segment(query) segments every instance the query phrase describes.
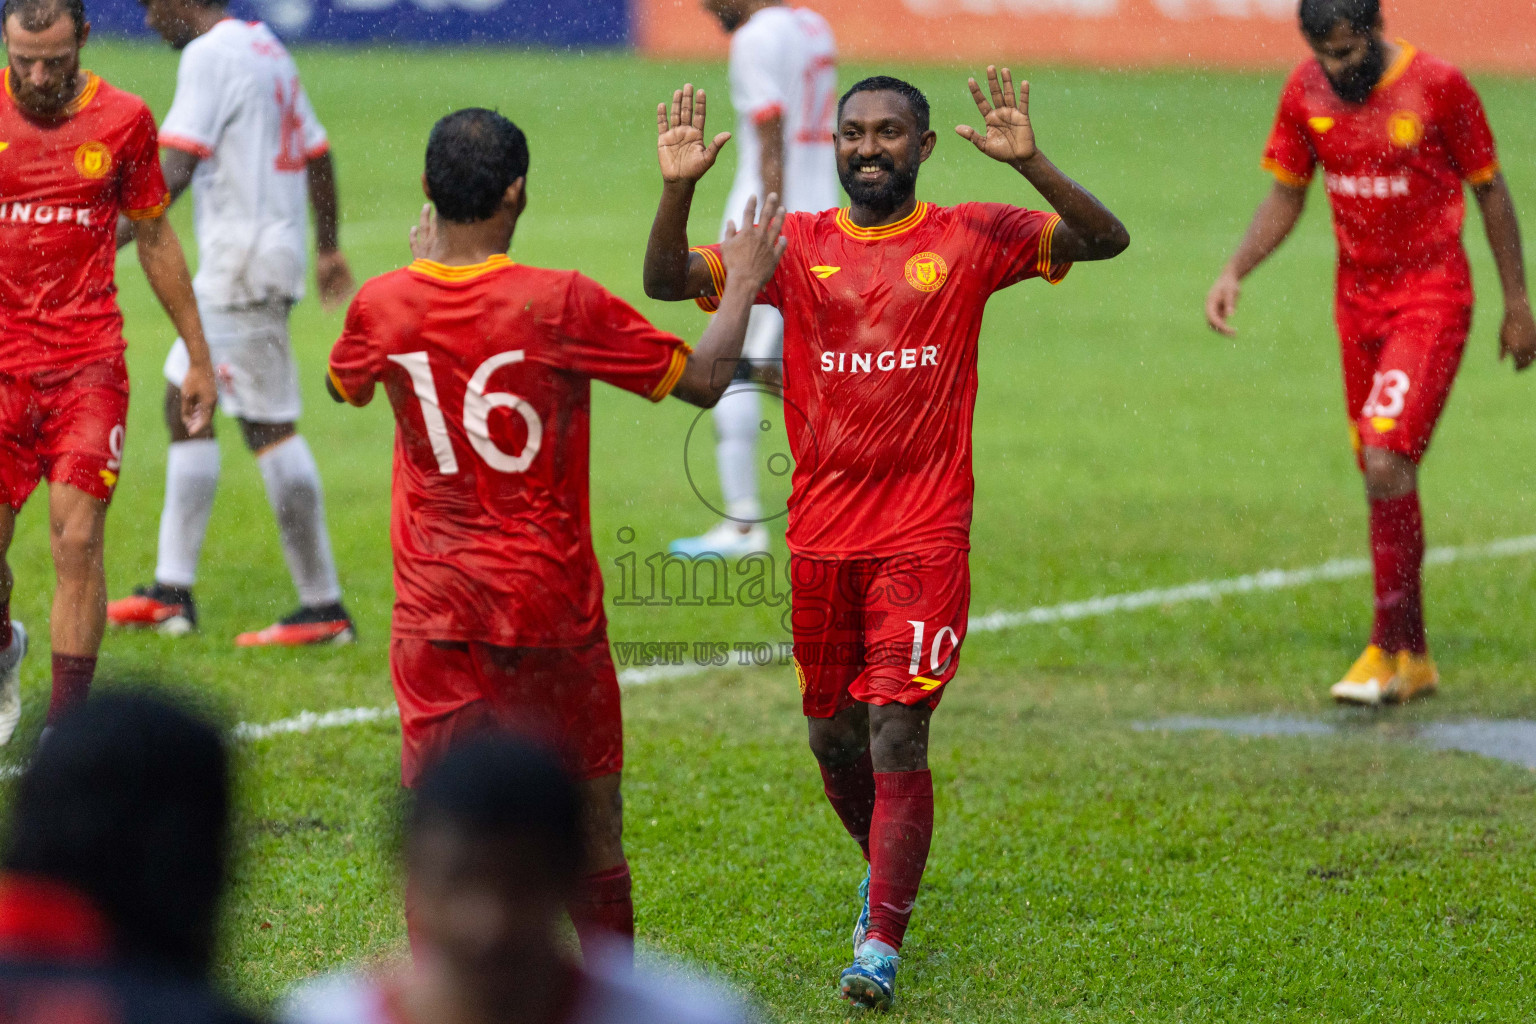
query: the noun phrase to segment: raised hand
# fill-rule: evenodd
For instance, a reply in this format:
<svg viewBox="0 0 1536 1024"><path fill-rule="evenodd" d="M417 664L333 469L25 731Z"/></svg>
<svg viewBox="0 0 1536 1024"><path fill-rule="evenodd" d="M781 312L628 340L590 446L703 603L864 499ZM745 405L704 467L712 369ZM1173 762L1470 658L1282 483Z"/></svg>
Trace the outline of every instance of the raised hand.
<svg viewBox="0 0 1536 1024"><path fill-rule="evenodd" d="M971 142L983 153L999 161L1016 164L1024 162L1035 156L1038 150L1028 111L1029 82L1021 82L1016 103L1014 96L1014 88L1010 70L1006 67L999 70L994 66L987 66L987 77L991 100L984 95L975 78L968 79L970 91L984 120L984 133L966 125L956 126L956 133Z"/></svg>
<svg viewBox="0 0 1536 1024"><path fill-rule="evenodd" d="M431 203L425 203L422 207L417 224L409 229L409 243L413 259L430 259L436 236L436 219L435 210Z"/></svg>
<svg viewBox="0 0 1536 1024"><path fill-rule="evenodd" d="M727 287L737 283L749 285L753 296L771 279L789 241L781 236L785 213L781 207L777 195L770 193L762 205L761 218L757 217L757 197L749 198L743 216L743 226L739 231L733 222L728 222L721 248L727 275Z"/></svg>
<svg viewBox="0 0 1536 1024"><path fill-rule="evenodd" d="M707 143L705 133L706 93L701 89L695 93L693 84L688 84L674 93L671 104L657 104L658 155L663 177L666 182L696 182L712 167L722 147L732 137L729 132L720 133Z"/></svg>

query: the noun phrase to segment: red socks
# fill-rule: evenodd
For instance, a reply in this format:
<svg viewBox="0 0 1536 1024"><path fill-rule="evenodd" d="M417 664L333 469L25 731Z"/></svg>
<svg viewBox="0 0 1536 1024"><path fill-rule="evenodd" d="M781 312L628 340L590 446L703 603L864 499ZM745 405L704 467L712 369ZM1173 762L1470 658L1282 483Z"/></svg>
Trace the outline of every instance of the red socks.
<svg viewBox="0 0 1536 1024"><path fill-rule="evenodd" d="M635 929L630 870L626 862L606 871L586 876L582 881L580 894L566 906L577 933L584 957L590 958L596 946L619 947L621 943L632 950Z"/></svg>
<svg viewBox="0 0 1536 1024"><path fill-rule="evenodd" d="M900 949L915 902L931 843L934 807L931 774L929 770L910 772L879 772L873 774L876 797L870 835L871 873L869 896L871 914L868 938L883 942L895 949Z"/></svg>
<svg viewBox="0 0 1536 1024"><path fill-rule="evenodd" d="M52 657L52 693L47 718L47 724L54 724L60 716L84 702L89 692L97 662L97 656L79 656L54 653Z"/></svg>
<svg viewBox="0 0 1536 1024"><path fill-rule="evenodd" d="M1370 534L1374 567L1375 617L1371 643L1390 653L1406 650L1419 655L1428 652L1422 609L1422 565L1425 547L1421 507L1417 491L1399 497L1370 502Z"/></svg>
<svg viewBox="0 0 1536 1024"><path fill-rule="evenodd" d="M862 756L854 762L839 766L820 765L826 796L851 837L859 844L866 860L870 859L870 830L876 802L876 787L870 751L867 747Z"/></svg>

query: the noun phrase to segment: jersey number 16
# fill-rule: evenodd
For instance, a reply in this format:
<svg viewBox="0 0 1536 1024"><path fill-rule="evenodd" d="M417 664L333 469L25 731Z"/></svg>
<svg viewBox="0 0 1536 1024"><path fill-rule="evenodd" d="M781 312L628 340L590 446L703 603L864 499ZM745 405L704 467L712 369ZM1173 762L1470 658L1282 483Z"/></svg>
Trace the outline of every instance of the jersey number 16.
<svg viewBox="0 0 1536 1024"><path fill-rule="evenodd" d="M490 378L500 367L523 362L524 350L513 350L489 357L477 368L467 384L462 415L463 426L470 445L491 469L508 474L524 473L542 448L542 423L538 414L524 398L511 392L485 392ZM410 377L414 392L420 403L424 422L439 469L445 475L456 475L459 470L427 352L421 351L387 356L389 360L401 366ZM521 453L511 454L499 447L489 435L488 423L490 414L496 408L514 409L522 418L527 428L527 438Z"/></svg>

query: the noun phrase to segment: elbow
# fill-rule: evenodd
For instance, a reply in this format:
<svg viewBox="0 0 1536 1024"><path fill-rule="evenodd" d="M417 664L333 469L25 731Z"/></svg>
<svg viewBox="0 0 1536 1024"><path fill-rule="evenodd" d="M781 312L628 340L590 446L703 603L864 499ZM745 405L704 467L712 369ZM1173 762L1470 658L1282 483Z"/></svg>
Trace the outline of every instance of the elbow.
<svg viewBox="0 0 1536 1024"><path fill-rule="evenodd" d="M1100 242L1103 252L1102 259L1109 259L1120 255L1129 248L1131 240L1129 233L1124 224L1117 221L1112 231Z"/></svg>
<svg viewBox="0 0 1536 1024"><path fill-rule="evenodd" d="M677 301L683 298L682 289L674 282L655 275L645 274L643 281L643 289L648 298L660 301Z"/></svg>

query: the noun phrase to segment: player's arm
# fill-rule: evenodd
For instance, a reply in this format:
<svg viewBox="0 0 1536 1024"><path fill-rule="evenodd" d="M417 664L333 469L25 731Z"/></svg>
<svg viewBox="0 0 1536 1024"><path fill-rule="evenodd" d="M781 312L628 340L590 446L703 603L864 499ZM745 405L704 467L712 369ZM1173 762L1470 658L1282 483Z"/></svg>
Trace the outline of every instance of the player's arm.
<svg viewBox="0 0 1536 1024"><path fill-rule="evenodd" d="M730 133L719 133L709 144L704 141L706 94L689 84L674 93L671 104L657 105L658 156L663 178L663 192L647 246L643 275L646 294L653 299L675 301L717 295L714 279L704 258L689 251L687 224L697 182L712 167L723 145L730 139Z"/></svg>
<svg viewBox="0 0 1536 1024"><path fill-rule="evenodd" d="M161 169L172 205L189 186L200 160L197 154L177 148L162 147L160 157ZM136 238L136 222L121 214L118 219L117 248L121 249Z"/></svg>
<svg viewBox="0 0 1536 1024"><path fill-rule="evenodd" d="M720 306L689 357L682 374L671 393L682 400L704 408L714 407L730 384L738 364L747 329L750 311L762 287L770 280L788 242L781 237L784 215L774 194L765 200L760 221L756 216L756 198L749 199L740 232L729 224L720 254L726 269L726 282L720 297Z"/></svg>
<svg viewBox="0 0 1536 1024"><path fill-rule="evenodd" d="M188 350L190 367L181 387L183 420L189 434L196 435L209 423L216 400L216 391L210 355L203 332L189 272L182 248L173 228L163 214L135 221L138 258L151 288L166 311Z"/></svg>
<svg viewBox="0 0 1536 1024"><path fill-rule="evenodd" d="M784 118L782 113L776 111L763 117L755 125L760 147L760 175L764 194L784 195L784 159L786 147L784 133Z"/></svg>
<svg viewBox="0 0 1536 1024"><path fill-rule="evenodd" d="M339 249L339 202L332 157L328 150L307 159L308 193L315 224L317 257L316 274L321 306L328 311L333 311L345 303L355 289L355 280L346 259Z"/></svg>
<svg viewBox="0 0 1536 1024"><path fill-rule="evenodd" d="M1517 370L1524 370L1536 360L1536 327L1527 287L1520 229L1512 196L1502 173L1496 173L1491 179L1474 187L1473 191L1481 212L1486 234L1498 269L1505 302L1505 313L1500 334L1500 358L1512 357Z"/></svg>
<svg viewBox="0 0 1536 1024"><path fill-rule="evenodd" d="M1236 309L1241 290L1241 281L1278 248L1292 230L1303 212L1306 199L1306 188L1277 180L1269 194L1260 204L1239 246L1208 293L1206 301L1206 315L1209 325L1215 330L1228 337L1236 335L1229 322Z"/></svg>
<svg viewBox="0 0 1536 1024"><path fill-rule="evenodd" d="M975 145L979 151L1018 170L1062 219L1052 236L1050 262L1056 264L1111 259L1126 250L1131 236L1121 221L1089 191L1062 172L1039 150L1029 115L1029 82L1021 82L1016 100L1010 69L988 66L987 73L990 102L974 78L969 79L970 93L984 119L985 132L961 124L955 132Z"/></svg>

